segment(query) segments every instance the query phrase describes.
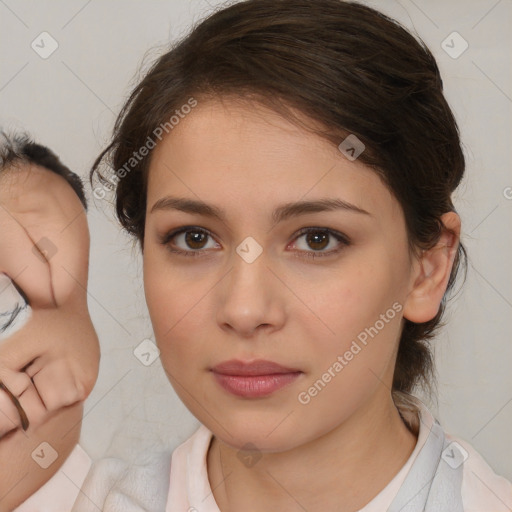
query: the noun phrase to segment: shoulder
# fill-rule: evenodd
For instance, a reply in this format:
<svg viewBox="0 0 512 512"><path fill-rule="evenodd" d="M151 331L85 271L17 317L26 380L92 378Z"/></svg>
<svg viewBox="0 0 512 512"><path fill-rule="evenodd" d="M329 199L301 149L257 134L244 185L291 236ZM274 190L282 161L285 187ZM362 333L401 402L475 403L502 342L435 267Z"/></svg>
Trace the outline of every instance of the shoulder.
<svg viewBox="0 0 512 512"><path fill-rule="evenodd" d="M464 512L512 512L512 483L500 475L496 474L481 454L468 442L460 438L451 435L443 429L444 435L448 445L443 453L443 458L455 469L462 465L462 485L461 490ZM430 430L435 420L428 408L416 397L399 393L394 398L398 408L412 430L419 430L421 436L425 437L425 433ZM447 452L450 448L450 443L456 443L462 455L460 459L453 459Z"/></svg>
<svg viewBox="0 0 512 512"><path fill-rule="evenodd" d="M195 475L198 467L202 467L205 476L205 455L212 433L202 425L197 431L174 449L156 447L140 456L140 461L136 464L122 459L111 457L100 459L93 464L71 512L161 512L165 509L172 488L179 496L185 488L188 476Z"/></svg>
<svg viewBox="0 0 512 512"><path fill-rule="evenodd" d="M93 464L90 471L85 480L79 496L74 505L72 512L95 512L99 510L107 512L160 512L165 509L169 485L169 480L171 452L166 450L161 452L153 452L146 455L140 463L132 464L122 459L110 457L101 459Z"/></svg>
<svg viewBox="0 0 512 512"><path fill-rule="evenodd" d="M447 441L457 443L463 450L464 459L463 466L462 494L465 512L479 512L483 511L494 512L510 512L512 509L512 483L500 475L496 474L481 454L468 442L460 438L445 434Z"/></svg>

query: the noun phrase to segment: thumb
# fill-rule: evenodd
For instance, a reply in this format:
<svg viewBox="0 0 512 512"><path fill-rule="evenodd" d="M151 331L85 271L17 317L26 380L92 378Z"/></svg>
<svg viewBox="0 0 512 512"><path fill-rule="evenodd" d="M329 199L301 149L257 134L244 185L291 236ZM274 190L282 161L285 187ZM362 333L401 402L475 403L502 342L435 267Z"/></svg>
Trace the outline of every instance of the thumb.
<svg viewBox="0 0 512 512"><path fill-rule="evenodd" d="M32 308L38 308L52 307L54 303L49 266L43 255L35 246L24 228L10 213L4 206L0 204L0 223L2 227L2 239L0 243L0 271L10 277L23 292Z"/></svg>
<svg viewBox="0 0 512 512"><path fill-rule="evenodd" d="M2 377L2 370L6 369L19 372L36 359L44 355L48 343L43 343L42 339L48 331L48 322L52 320L52 316L46 313L54 311L41 309L32 311L32 315L22 329L15 332L5 339L0 342L0 380Z"/></svg>

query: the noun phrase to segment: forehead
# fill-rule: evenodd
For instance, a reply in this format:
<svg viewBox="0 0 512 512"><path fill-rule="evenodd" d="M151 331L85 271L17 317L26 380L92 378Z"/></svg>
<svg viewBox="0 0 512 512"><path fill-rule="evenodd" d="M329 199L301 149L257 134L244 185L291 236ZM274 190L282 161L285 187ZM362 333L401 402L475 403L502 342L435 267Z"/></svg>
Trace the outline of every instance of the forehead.
<svg viewBox="0 0 512 512"><path fill-rule="evenodd" d="M62 194L75 193L64 177L58 175L50 170L35 164L24 162L17 162L0 171L0 201L5 204L6 203L16 204L22 195L24 206L28 206L32 201L39 203L47 197L57 194Z"/></svg>
<svg viewBox="0 0 512 512"><path fill-rule="evenodd" d="M166 194L176 195L199 199L227 206L244 205L243 212L251 208L261 209L285 202L331 197L339 197L366 210L381 211L388 208L390 214L396 214L400 206L376 173L359 161L349 161L335 145L306 129L299 126L260 104L210 100L201 102L174 127L154 149L149 167L147 204L149 211L155 201Z"/></svg>
<svg viewBox="0 0 512 512"><path fill-rule="evenodd" d="M4 226L6 230L16 230L18 224L27 229L34 229L38 232L50 232L53 228L58 233L62 233L63 223L69 224L69 219L76 219L84 212L82 203L72 187L64 177L38 165L23 162L0 171L0 221ZM73 223L73 233L83 233L83 219L79 224Z"/></svg>

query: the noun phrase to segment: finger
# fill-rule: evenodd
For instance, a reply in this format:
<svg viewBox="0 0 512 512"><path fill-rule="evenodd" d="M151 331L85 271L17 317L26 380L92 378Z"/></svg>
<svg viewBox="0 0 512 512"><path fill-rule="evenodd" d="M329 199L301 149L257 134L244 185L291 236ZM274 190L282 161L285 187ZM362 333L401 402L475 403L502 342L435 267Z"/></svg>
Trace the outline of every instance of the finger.
<svg viewBox="0 0 512 512"><path fill-rule="evenodd" d="M24 422L20 419L20 424L22 427L26 425L26 429L30 428L34 428L40 425L47 416L48 412L44 404L29 375L23 372L18 372L4 371L3 374L8 376L1 379L4 384L17 399L21 408L26 416L26 421Z"/></svg>
<svg viewBox="0 0 512 512"><path fill-rule="evenodd" d="M20 395L29 388L31 381L28 375L4 370L2 373L0 395L0 434L4 435L14 429L21 428L27 429L30 425L30 419L27 414L27 412L20 400Z"/></svg>
<svg viewBox="0 0 512 512"><path fill-rule="evenodd" d="M8 396L18 412L22 428L26 431L29 426L29 421L26 414L17 397L12 394L10 390L4 385L4 383L0 381L0 390L4 391Z"/></svg>
<svg viewBox="0 0 512 512"><path fill-rule="evenodd" d="M41 425L47 417L49 413L44 404L37 390L31 380L29 379L30 383L27 388L19 397L19 402L26 413L30 422L29 429L34 429Z"/></svg>
<svg viewBox="0 0 512 512"><path fill-rule="evenodd" d="M21 330L15 332L0 342L0 378L9 386L11 372L28 372L33 377L48 364L49 369L38 378L42 383L44 375L60 390L61 381L74 382L72 387L67 385L62 392L67 402L75 400L72 390L76 390L78 400L83 400L90 393L97 377L100 354L98 338L88 314L60 309L41 309L33 311L31 317ZM71 381L68 375L72 375L75 379Z"/></svg>
<svg viewBox="0 0 512 512"><path fill-rule="evenodd" d="M52 222L41 223L38 218L34 224L27 225L27 230L33 240L40 240L42 245L49 246L46 255L50 270L51 282L56 305L60 306L66 304L70 299L79 300L79 304L87 305L87 288L89 257L89 232L85 211L71 187L66 182L65 186L69 189L67 196L62 193L59 206L63 211L55 216Z"/></svg>
<svg viewBox="0 0 512 512"><path fill-rule="evenodd" d="M48 411L53 411L65 406L68 406L82 400L82 396L77 386L75 378L69 364L64 360L57 360L47 363L38 360L25 370L30 377L43 403Z"/></svg>
<svg viewBox="0 0 512 512"><path fill-rule="evenodd" d="M55 311L51 309L38 309L32 311L31 316L21 330L16 331L0 342L0 377L6 385L10 385L10 376L9 372L20 372L48 349L48 340L45 340L46 333L51 326L55 324Z"/></svg>
<svg viewBox="0 0 512 512"><path fill-rule="evenodd" d="M0 204L0 224L2 228L2 237L0 241L0 271L7 275L22 290L31 306L42 308L50 307L54 305L51 283L49 265L34 247L33 242L14 214L7 209L5 204Z"/></svg>
<svg viewBox="0 0 512 512"><path fill-rule="evenodd" d="M8 433L21 427L21 419L17 407L13 403L9 395L4 391L0 389L0 439Z"/></svg>

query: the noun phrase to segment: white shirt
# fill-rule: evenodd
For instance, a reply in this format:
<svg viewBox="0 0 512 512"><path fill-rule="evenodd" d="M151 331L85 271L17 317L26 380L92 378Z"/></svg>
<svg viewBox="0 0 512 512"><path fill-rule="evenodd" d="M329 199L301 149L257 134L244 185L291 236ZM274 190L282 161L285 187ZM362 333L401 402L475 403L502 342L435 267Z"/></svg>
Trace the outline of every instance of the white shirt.
<svg viewBox="0 0 512 512"><path fill-rule="evenodd" d="M91 467L92 461L85 451L77 444L64 463L48 482L20 505L12 512L70 512L79 493L82 485Z"/></svg>
<svg viewBox="0 0 512 512"><path fill-rule="evenodd" d="M170 481L166 512L183 512L196 509L201 512L220 512L212 493L207 474L206 457L212 434L205 426L201 426L195 434L175 449L172 458ZM495 474L482 457L466 442L445 434L449 442L456 441L469 453L464 464L462 490L462 499L465 512L512 512L512 484L502 477ZM358 512L382 512L388 509L425 442L435 419L425 405L420 402L420 410L421 418L417 443L407 462L383 490Z"/></svg>
<svg viewBox="0 0 512 512"><path fill-rule="evenodd" d="M85 497L80 495L72 512L155 512L163 512L165 503L165 512L221 512L212 493L207 471L207 453L213 434L202 424L193 435L175 449L172 454L162 453L157 462L143 466L129 466L118 459L104 459L95 464L82 490ZM464 512L512 512L512 484L494 472L479 453L463 440L444 434L448 442L457 442L468 454L464 462L461 492ZM407 462L389 483L366 505L358 512L382 512L387 510L404 482L428 436L435 420L425 405L418 401L420 412L418 439L415 447ZM169 459L171 457L169 478ZM165 479L161 473L168 475Z"/></svg>

